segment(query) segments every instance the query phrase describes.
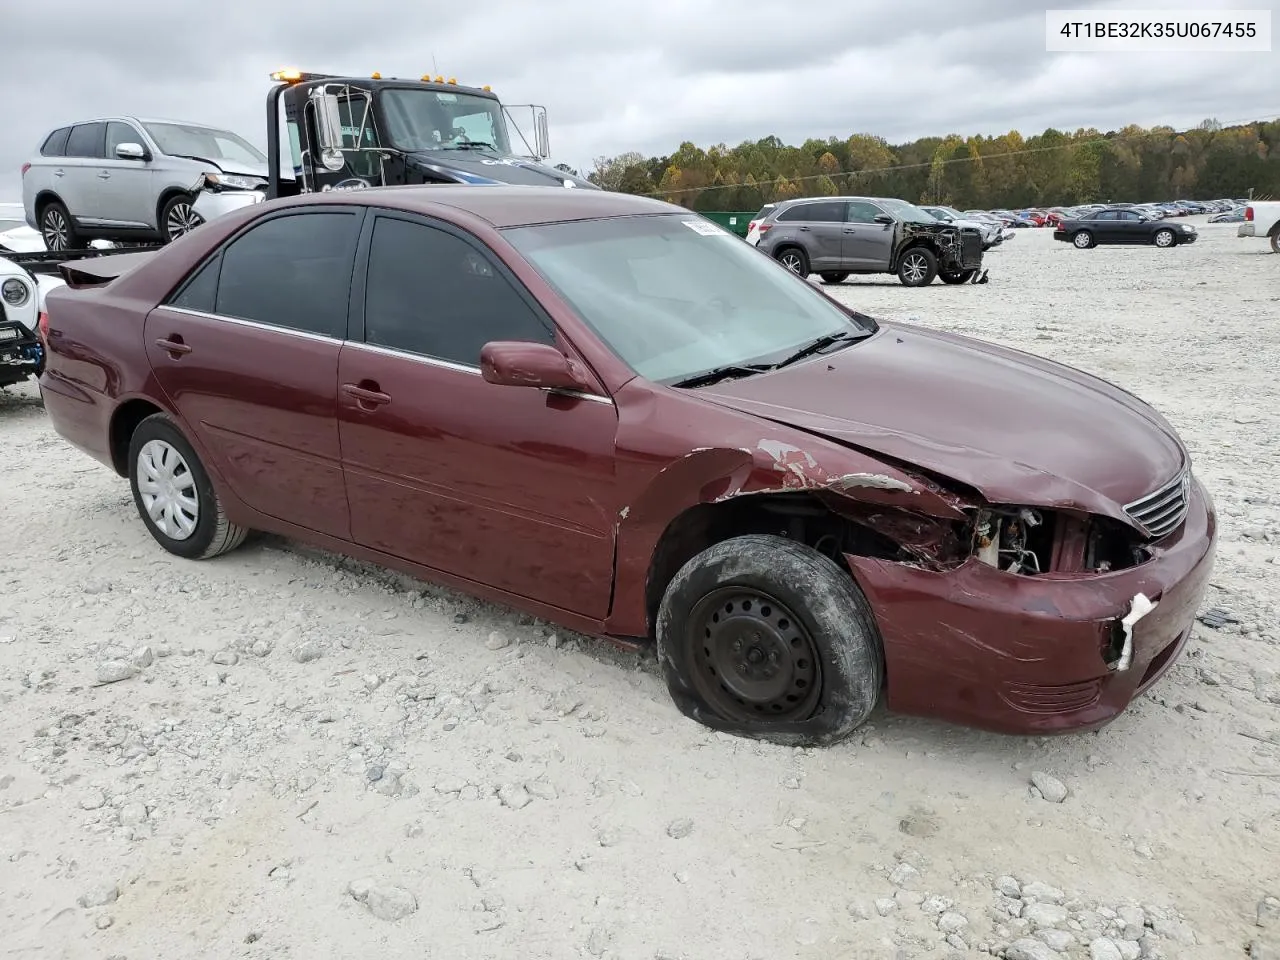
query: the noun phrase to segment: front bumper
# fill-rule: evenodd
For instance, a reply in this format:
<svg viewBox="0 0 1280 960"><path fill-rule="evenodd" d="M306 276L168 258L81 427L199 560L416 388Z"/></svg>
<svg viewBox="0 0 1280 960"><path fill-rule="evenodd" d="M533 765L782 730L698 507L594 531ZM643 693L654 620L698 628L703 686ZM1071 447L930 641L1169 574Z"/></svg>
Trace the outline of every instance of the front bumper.
<svg viewBox="0 0 1280 960"><path fill-rule="evenodd" d="M1093 729L1111 722L1168 670L1185 647L1212 571L1216 541L1216 518L1209 495L1196 480L1186 521L1180 530L1161 542L1153 559L1133 568L1107 573L1028 576L1005 573L973 559L952 570L936 571L873 558L846 556L855 577L874 609L884 644L888 682L887 706L895 712L932 717L1002 733L1041 734ZM1157 605L1132 628L1132 657L1126 669L1110 669L1105 655L1114 629L1140 592Z"/></svg>
<svg viewBox="0 0 1280 960"><path fill-rule="evenodd" d="M263 192L258 190L201 190L197 196L192 209L207 222L223 215L231 213L257 203L263 202L265 196Z"/></svg>
<svg viewBox="0 0 1280 960"><path fill-rule="evenodd" d="M1256 237L1255 227L1255 223L1251 221L1244 221L1239 226L1237 232L1237 237Z"/></svg>

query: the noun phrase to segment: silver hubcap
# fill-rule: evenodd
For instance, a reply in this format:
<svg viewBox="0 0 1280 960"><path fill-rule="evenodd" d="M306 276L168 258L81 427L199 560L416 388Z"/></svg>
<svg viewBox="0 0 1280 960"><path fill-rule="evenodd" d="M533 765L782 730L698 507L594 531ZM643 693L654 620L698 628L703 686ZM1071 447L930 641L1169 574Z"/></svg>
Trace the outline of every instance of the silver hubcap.
<svg viewBox="0 0 1280 960"><path fill-rule="evenodd" d="M780 262L789 270L794 273L800 274L801 264L799 256L793 253L788 253L783 255Z"/></svg>
<svg viewBox="0 0 1280 960"><path fill-rule="evenodd" d="M204 219L194 212L191 204L186 202L178 202L171 207L166 220L166 229L170 239L174 239L187 233L204 223Z"/></svg>
<svg viewBox="0 0 1280 960"><path fill-rule="evenodd" d="M59 211L51 210L46 213L44 219L44 238L47 248L52 251L59 251L67 249L68 243L68 234L67 223Z"/></svg>
<svg viewBox="0 0 1280 960"><path fill-rule="evenodd" d="M1075 246L1083 248L1088 247L1091 238L1086 234L1082 233L1081 234L1077 234L1074 240Z"/></svg>
<svg viewBox="0 0 1280 960"><path fill-rule="evenodd" d="M199 505L194 476L181 454L170 444L162 440L153 440L146 443L139 452L137 460L137 484L143 506L154 525L166 536L174 540L185 540L193 534L199 519Z"/></svg>
<svg viewBox="0 0 1280 960"><path fill-rule="evenodd" d="M907 279L913 282L921 282L927 273L927 262L921 255L909 255L904 261L903 267L904 273Z"/></svg>
<svg viewBox="0 0 1280 960"><path fill-rule="evenodd" d="M1162 247L1169 246L1172 242L1173 238L1171 234L1166 231L1162 231L1156 235L1155 241L1157 245Z"/></svg>

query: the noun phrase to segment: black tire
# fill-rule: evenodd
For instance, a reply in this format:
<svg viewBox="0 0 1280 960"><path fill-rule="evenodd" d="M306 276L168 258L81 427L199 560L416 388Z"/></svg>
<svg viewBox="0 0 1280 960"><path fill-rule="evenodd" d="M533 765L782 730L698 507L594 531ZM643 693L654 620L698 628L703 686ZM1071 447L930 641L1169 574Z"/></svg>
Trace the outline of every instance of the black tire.
<svg viewBox="0 0 1280 960"><path fill-rule="evenodd" d="M1177 242L1176 236L1172 230L1166 228L1158 230L1153 234L1152 243L1159 247L1165 248L1174 246Z"/></svg>
<svg viewBox="0 0 1280 960"><path fill-rule="evenodd" d="M910 287L922 287L932 283L938 272L937 258L933 251L926 247L918 246L907 249L901 256L896 272L901 284Z"/></svg>
<svg viewBox="0 0 1280 960"><path fill-rule="evenodd" d="M1270 247L1273 253L1280 254L1280 229L1273 229L1269 236Z"/></svg>
<svg viewBox="0 0 1280 960"><path fill-rule="evenodd" d="M1095 241L1091 232L1087 230L1080 230L1072 235L1071 242L1078 249L1089 249L1095 245Z"/></svg>
<svg viewBox="0 0 1280 960"><path fill-rule="evenodd" d="M713 729L791 746L826 745L847 737L867 719L877 703L885 672L881 642L870 605L850 576L831 559L805 545L780 536L752 534L719 542L690 559L667 585L656 620L657 656L672 699L683 715ZM743 634L751 649L742 651ZM723 681L733 679L736 692ZM755 682L754 695L745 685Z"/></svg>
<svg viewBox="0 0 1280 960"><path fill-rule="evenodd" d="M775 259L792 272L803 278L807 278L810 274L809 260L806 253L802 248L793 245L782 247L774 253Z"/></svg>
<svg viewBox="0 0 1280 960"><path fill-rule="evenodd" d="M130 438L128 459L128 475L136 508L149 532L168 552L189 559L208 559L234 549L243 543L249 531L232 523L227 519L210 480L193 448L167 414L156 413L141 421ZM156 440L178 453L188 469L177 477L176 490L193 491L196 505L194 528L184 537L171 536L157 525L144 502L139 479L139 462L145 446Z"/></svg>
<svg viewBox="0 0 1280 960"><path fill-rule="evenodd" d="M820 275L823 284L834 285L842 283L851 275L847 272L825 272Z"/></svg>
<svg viewBox="0 0 1280 960"><path fill-rule="evenodd" d="M956 285L966 283L970 281L976 272L976 270L962 270L960 271L940 271L939 276L944 283Z"/></svg>
<svg viewBox="0 0 1280 960"><path fill-rule="evenodd" d="M79 233L66 207L61 201L53 200L46 204L40 212L40 233L47 249L52 252L84 249L87 243Z"/></svg>
<svg viewBox="0 0 1280 960"><path fill-rule="evenodd" d="M178 194L167 199L160 208L158 224L164 244L170 243L206 222L193 210L194 198L186 194Z"/></svg>

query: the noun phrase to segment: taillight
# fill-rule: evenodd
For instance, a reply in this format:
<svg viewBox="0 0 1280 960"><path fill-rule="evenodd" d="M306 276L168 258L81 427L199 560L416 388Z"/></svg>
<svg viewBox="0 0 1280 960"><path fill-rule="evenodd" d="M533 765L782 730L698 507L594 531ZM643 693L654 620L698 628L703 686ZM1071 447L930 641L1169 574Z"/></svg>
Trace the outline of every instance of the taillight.
<svg viewBox="0 0 1280 960"><path fill-rule="evenodd" d="M761 223L758 228L760 236L762 236L771 228L772 224L766 223Z"/></svg>
<svg viewBox="0 0 1280 960"><path fill-rule="evenodd" d="M1244 214L1244 219L1247 221L1254 221L1254 211L1252 206L1246 206Z"/></svg>
<svg viewBox="0 0 1280 960"><path fill-rule="evenodd" d="M748 225L748 233L753 229L758 226L758 221L751 220Z"/></svg>
<svg viewBox="0 0 1280 960"><path fill-rule="evenodd" d="M21 169L21 175L24 176L31 166L31 163L27 162L22 164Z"/></svg>

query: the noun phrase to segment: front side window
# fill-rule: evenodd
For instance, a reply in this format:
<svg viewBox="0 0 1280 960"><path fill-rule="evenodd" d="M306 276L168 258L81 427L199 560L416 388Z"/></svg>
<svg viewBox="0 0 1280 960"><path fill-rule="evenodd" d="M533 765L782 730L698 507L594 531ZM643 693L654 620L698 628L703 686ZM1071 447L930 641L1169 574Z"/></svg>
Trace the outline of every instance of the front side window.
<svg viewBox="0 0 1280 960"><path fill-rule="evenodd" d="M610 348L637 373L653 381L675 383L722 366L779 360L800 346L827 335L856 337L875 329L874 321L853 319L821 293L732 234L683 214L658 214L508 228L503 234Z"/></svg>
<svg viewBox="0 0 1280 960"><path fill-rule="evenodd" d="M470 366L479 366L481 348L490 341L513 340L555 344L554 328L522 296L486 253L476 246L447 231L416 222L380 215L374 227L369 255L365 310L365 340L371 344Z"/></svg>
<svg viewBox="0 0 1280 960"><path fill-rule="evenodd" d="M878 203L897 219L903 221L925 223L935 222L935 218L930 215L916 205L894 198L879 198Z"/></svg>
<svg viewBox="0 0 1280 960"><path fill-rule="evenodd" d="M243 319L297 331L335 337L345 336L350 286L361 219L359 212L306 212L270 218L235 238L222 252L214 312L222 316Z"/></svg>
<svg viewBox="0 0 1280 960"><path fill-rule="evenodd" d="M390 88L381 91L378 95L387 138L397 148L408 151L452 149L472 149L472 144L482 144L501 154L510 154L506 126L499 101L463 93L448 93L424 89Z"/></svg>
<svg viewBox="0 0 1280 960"><path fill-rule="evenodd" d="M114 121L107 124L105 154L108 159L116 157L116 148L123 143L135 143L140 145L141 137L131 125L121 122Z"/></svg>
<svg viewBox="0 0 1280 960"><path fill-rule="evenodd" d="M162 153L171 156L208 160L216 163L223 161L264 166L267 162L265 155L246 140L233 132L198 125L167 122L150 122L143 125Z"/></svg>
<svg viewBox="0 0 1280 960"><path fill-rule="evenodd" d="M876 217L884 214L883 210L868 201L855 200L848 203L848 218L849 222L868 224L874 223Z"/></svg>

